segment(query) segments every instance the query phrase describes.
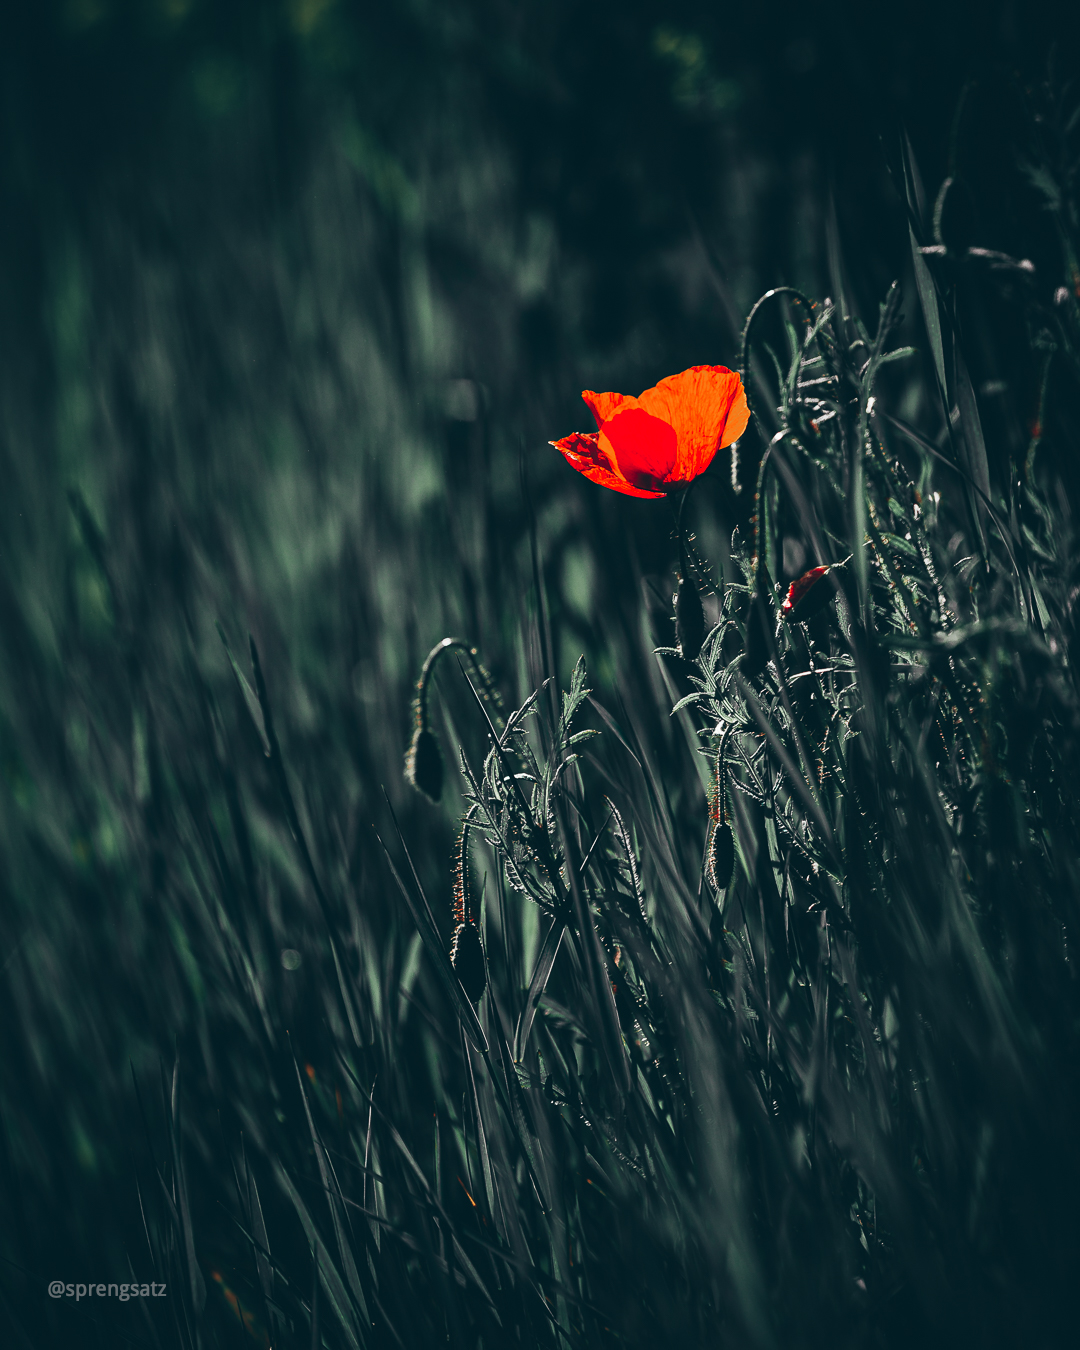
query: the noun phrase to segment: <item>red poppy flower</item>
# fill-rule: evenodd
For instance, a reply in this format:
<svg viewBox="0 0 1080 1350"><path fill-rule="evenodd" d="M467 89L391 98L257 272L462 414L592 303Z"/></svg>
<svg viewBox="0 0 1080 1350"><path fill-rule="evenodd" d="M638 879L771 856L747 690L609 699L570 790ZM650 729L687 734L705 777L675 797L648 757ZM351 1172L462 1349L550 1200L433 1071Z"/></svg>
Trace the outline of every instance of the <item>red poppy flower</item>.
<svg viewBox="0 0 1080 1350"><path fill-rule="evenodd" d="M575 433L552 443L573 467L594 482L626 494L646 498L659 498L703 474L718 450L729 445L744 433L749 420L749 411L740 375L722 366L698 366L664 379L637 397L584 390L582 394L599 426L596 433Z"/></svg>

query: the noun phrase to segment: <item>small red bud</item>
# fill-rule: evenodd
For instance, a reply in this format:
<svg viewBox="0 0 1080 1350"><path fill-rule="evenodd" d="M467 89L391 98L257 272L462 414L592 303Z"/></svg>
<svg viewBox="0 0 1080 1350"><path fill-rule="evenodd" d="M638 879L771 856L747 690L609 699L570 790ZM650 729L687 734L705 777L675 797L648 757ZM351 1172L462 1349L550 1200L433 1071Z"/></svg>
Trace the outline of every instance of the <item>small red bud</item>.
<svg viewBox="0 0 1080 1350"><path fill-rule="evenodd" d="M832 587L820 584L832 568L819 566L808 571L791 583L787 596L782 605L782 613L787 620L802 621L817 612L834 597Z"/></svg>

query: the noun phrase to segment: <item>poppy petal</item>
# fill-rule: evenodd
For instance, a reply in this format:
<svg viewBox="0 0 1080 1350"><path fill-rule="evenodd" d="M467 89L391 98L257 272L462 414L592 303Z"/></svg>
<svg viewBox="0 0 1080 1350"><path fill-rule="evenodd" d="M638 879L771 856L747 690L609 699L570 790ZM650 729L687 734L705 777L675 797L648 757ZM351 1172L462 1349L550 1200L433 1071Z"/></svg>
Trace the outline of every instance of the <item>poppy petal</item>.
<svg viewBox="0 0 1080 1350"><path fill-rule="evenodd" d="M675 429L678 439L677 458L669 481L688 482L705 471L718 449L728 446L744 433L749 420L749 411L740 375L722 366L698 366L662 380L654 388L644 391L638 402L645 411L667 422Z"/></svg>
<svg viewBox="0 0 1080 1350"><path fill-rule="evenodd" d="M599 432L599 447L621 476L637 487L655 489L669 481L676 463L678 440L675 430L669 423L636 406L616 413L614 417L605 422Z"/></svg>
<svg viewBox="0 0 1080 1350"><path fill-rule="evenodd" d="M623 408L638 406L638 400L634 397L611 392L599 393L590 390L586 390L582 392L582 397L590 409L596 421L598 429L618 411Z"/></svg>
<svg viewBox="0 0 1080 1350"><path fill-rule="evenodd" d="M809 617L833 598L833 589L821 583L832 568L826 566L818 566L806 572L790 584L787 596L782 606L782 611L785 617L800 620L805 617Z"/></svg>
<svg viewBox="0 0 1080 1350"><path fill-rule="evenodd" d="M598 433L574 433L569 436L549 443L559 450L570 465L588 479L600 485L631 496L654 499L664 497L666 493L636 487L609 468L598 446Z"/></svg>

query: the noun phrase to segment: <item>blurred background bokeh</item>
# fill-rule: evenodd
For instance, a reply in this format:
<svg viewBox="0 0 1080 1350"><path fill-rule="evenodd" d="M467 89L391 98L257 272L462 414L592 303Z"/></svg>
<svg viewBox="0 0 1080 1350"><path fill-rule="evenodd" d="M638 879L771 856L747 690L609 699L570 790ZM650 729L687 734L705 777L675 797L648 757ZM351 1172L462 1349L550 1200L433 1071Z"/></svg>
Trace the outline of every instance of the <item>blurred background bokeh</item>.
<svg viewBox="0 0 1080 1350"><path fill-rule="evenodd" d="M1044 197L1022 168L1027 114L1048 75L1076 69L1066 7L1007 0L892 5L647 3L642 0L403 0L44 0L4 6L0 47L0 930L5 1299L99 1250L119 1269L138 1211L129 1178L138 1111L131 1081L183 1046L190 1062L191 1132L208 1167L230 1065L229 1014L170 904L183 859L160 846L159 778L181 799L199 778L191 727L203 725L198 679L231 697L218 621L241 656L249 630L259 641L287 755L295 767L312 833L358 887L383 885L370 834L385 783L432 879L442 875L453 837L454 799L438 814L401 785L413 684L429 646L449 632L475 642L510 699L529 692L515 634L535 609L529 523L534 522L560 673L585 651L595 683L619 696L658 677L640 664L641 639L665 642L675 553L664 507L607 494L576 476L546 442L589 425L581 388L634 392L694 363L738 364L739 330L764 289L790 283L819 298L841 287L870 322L889 282L910 272L908 224L890 170L907 135L930 202L947 173L965 180L967 241L1031 258L1054 279L1058 244ZM274 946L305 951L295 863L271 850L272 898L263 945L270 997L304 1018ZM716 559L753 494L732 492L730 458L721 454L694 504L703 551ZM416 962L387 896L367 916L389 990ZM1030 418L1036 376L1029 370L1002 394L1002 417Z"/></svg>

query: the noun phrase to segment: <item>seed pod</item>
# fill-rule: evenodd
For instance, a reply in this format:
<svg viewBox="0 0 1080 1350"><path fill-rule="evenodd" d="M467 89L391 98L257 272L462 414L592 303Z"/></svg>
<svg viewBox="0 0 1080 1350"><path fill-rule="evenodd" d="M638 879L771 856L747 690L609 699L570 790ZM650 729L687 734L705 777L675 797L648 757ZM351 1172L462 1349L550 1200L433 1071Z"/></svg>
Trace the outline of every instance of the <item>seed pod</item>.
<svg viewBox="0 0 1080 1350"><path fill-rule="evenodd" d="M698 588L688 569L684 568L684 574L679 582L675 600L676 635L679 654L685 661L693 661L699 656L706 632L704 611Z"/></svg>
<svg viewBox="0 0 1080 1350"><path fill-rule="evenodd" d="M443 762L437 739L428 727L420 723L416 728L406 756L405 767L405 776L410 785L422 792L433 802L440 801L443 778Z"/></svg>
<svg viewBox="0 0 1080 1350"><path fill-rule="evenodd" d="M716 891L724 891L730 885L734 871L735 855L733 834L730 825L724 822L714 825L708 853L707 870L708 879Z"/></svg>
<svg viewBox="0 0 1080 1350"><path fill-rule="evenodd" d="M826 581L827 574L832 570L830 566L812 568L790 584L787 596L782 605L782 613L786 620L801 622L811 617L825 607L836 596L833 586Z"/></svg>
<svg viewBox="0 0 1080 1350"><path fill-rule="evenodd" d="M454 932L450 955L452 966L470 1002L478 1003L486 987L486 968L482 942L476 923L466 922L457 925Z"/></svg>

